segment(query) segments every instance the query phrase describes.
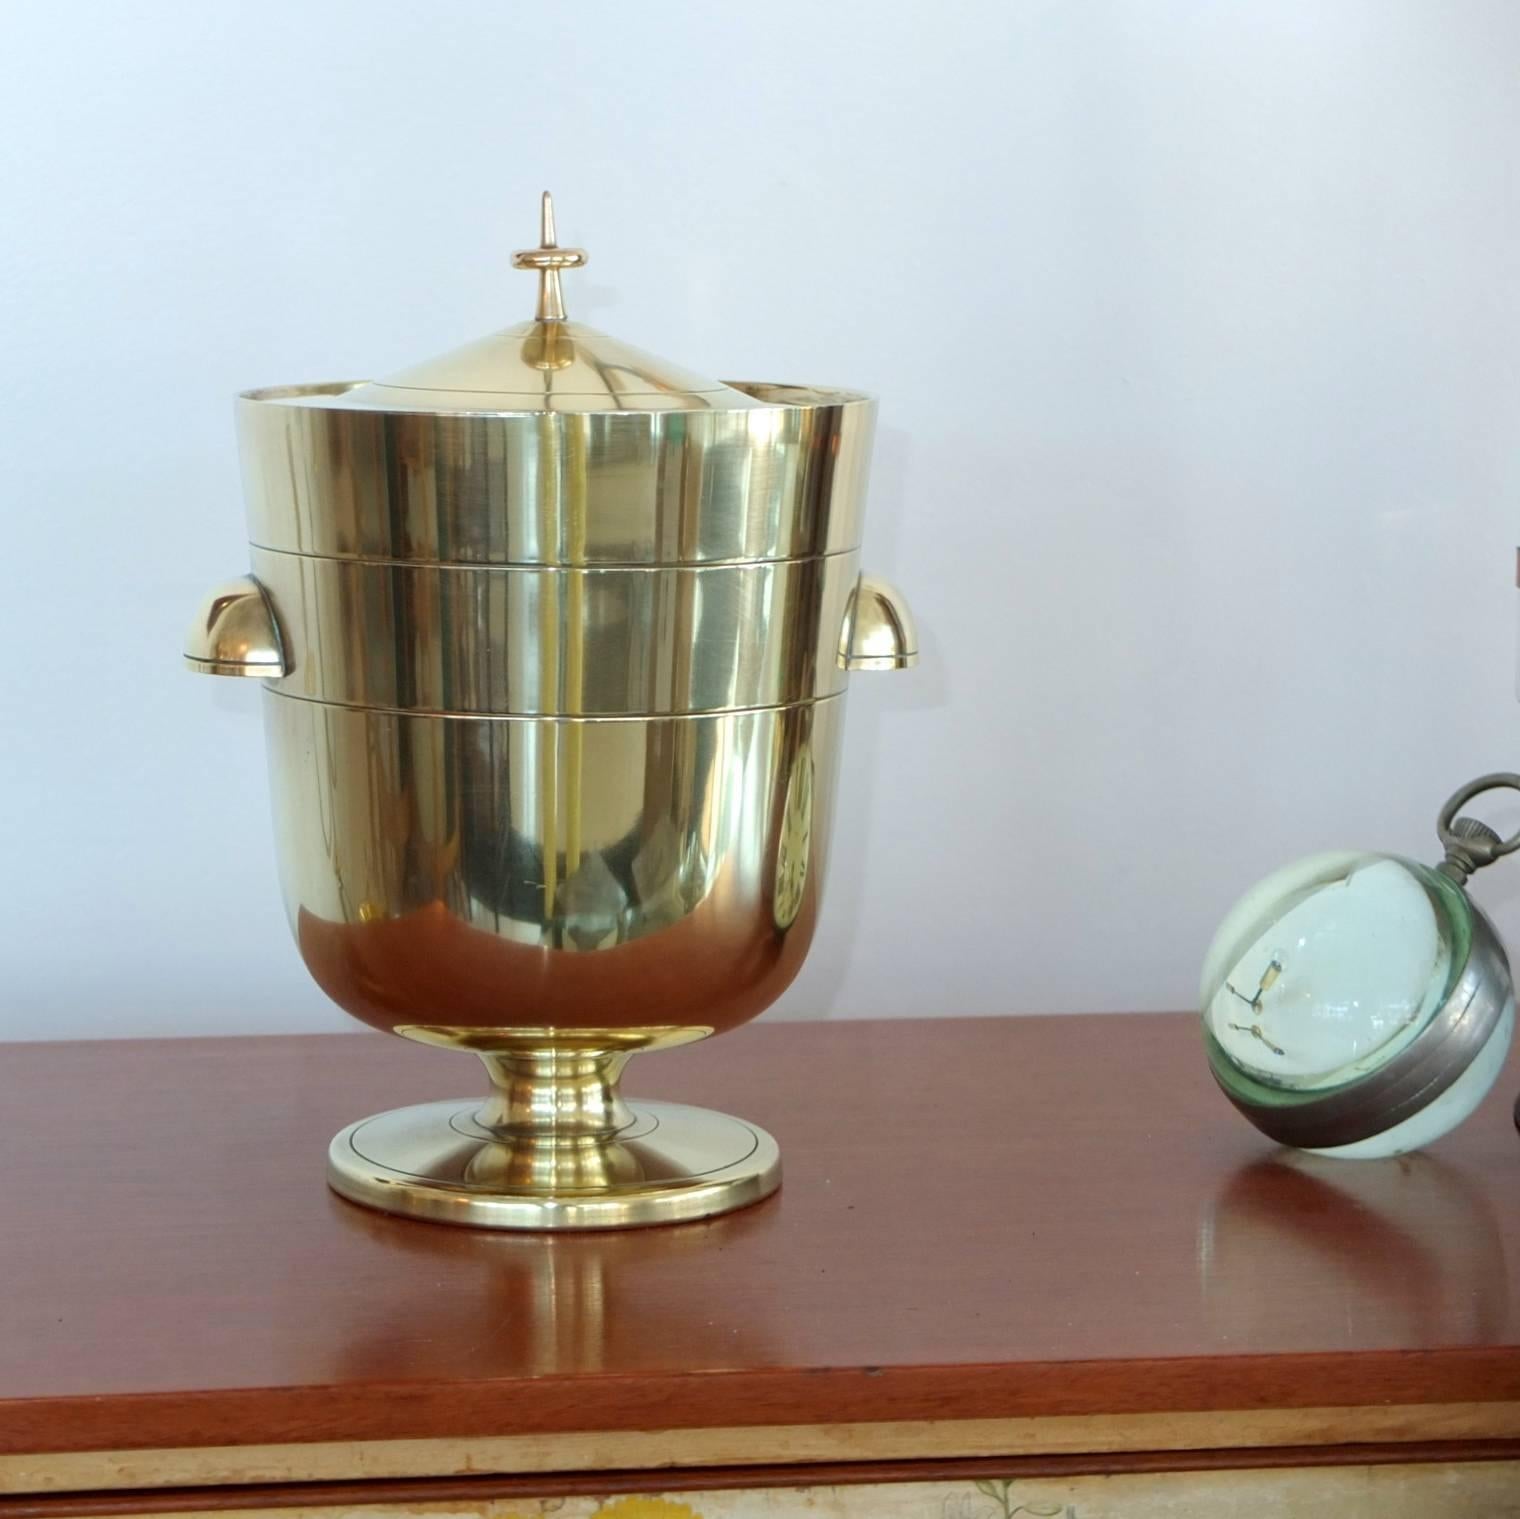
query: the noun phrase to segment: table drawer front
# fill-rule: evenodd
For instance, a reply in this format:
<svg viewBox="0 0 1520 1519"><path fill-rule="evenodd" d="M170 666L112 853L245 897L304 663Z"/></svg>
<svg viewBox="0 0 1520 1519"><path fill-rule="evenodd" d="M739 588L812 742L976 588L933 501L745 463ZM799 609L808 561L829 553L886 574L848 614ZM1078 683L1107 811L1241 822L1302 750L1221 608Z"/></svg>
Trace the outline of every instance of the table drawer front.
<svg viewBox="0 0 1520 1519"><path fill-rule="evenodd" d="M1520 1461L1359 1465L1043 1478L989 1479L635 1494L261 1509L220 1508L196 1513L146 1511L139 1519L1017 1519L1319 1519L1520 1519Z"/></svg>

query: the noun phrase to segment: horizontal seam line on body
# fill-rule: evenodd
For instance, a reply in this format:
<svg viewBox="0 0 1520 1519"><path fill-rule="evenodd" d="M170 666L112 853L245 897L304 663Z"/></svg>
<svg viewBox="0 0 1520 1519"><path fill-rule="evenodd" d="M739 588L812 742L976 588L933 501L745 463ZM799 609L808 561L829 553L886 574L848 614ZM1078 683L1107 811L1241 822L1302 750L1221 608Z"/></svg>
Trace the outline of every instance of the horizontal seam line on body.
<svg viewBox="0 0 1520 1519"><path fill-rule="evenodd" d="M609 713L528 713L469 712L427 708L407 708L336 701L276 689L266 684L265 693L271 696L339 710L380 715L480 721L531 722L627 722L678 721L733 716L803 707L839 699L847 693L843 690L791 701L721 708L663 712Z"/></svg>
<svg viewBox="0 0 1520 1519"><path fill-rule="evenodd" d="M582 563L545 563L529 561L474 561L406 559L393 557L325 554L276 547L251 541L248 546L254 551L329 563L367 565L390 568L491 571L569 572L703 570L801 564L836 559L860 552L860 545L820 553L769 558L750 558L685 561L632 562L626 561L597 561Z"/></svg>

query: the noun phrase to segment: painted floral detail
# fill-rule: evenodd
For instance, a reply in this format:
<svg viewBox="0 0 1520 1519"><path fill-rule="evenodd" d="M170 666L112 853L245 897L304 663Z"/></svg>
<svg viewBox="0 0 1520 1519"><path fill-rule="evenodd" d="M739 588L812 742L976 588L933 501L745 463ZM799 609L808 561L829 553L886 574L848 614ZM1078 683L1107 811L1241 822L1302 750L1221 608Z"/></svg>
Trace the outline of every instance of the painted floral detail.
<svg viewBox="0 0 1520 1519"><path fill-rule="evenodd" d="M952 1494L944 1500L943 1519L1012 1519L1021 1515L1034 1519L1077 1519L1075 1507L1058 1502L1032 1503L1017 1502L1012 1479L976 1480L973 1485L979 1495L997 1505L992 1509L968 1494Z"/></svg>

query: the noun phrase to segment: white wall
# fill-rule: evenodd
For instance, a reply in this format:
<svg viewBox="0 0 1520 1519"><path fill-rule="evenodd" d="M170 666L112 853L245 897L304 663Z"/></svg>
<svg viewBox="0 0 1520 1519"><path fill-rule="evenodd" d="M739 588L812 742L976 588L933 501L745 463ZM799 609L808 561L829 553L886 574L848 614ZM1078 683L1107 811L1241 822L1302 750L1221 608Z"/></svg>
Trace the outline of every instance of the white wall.
<svg viewBox="0 0 1520 1519"><path fill-rule="evenodd" d="M3 63L4 517L0 1037L347 1027L307 979L287 938L271 858L257 691L182 674L178 640L203 588L246 567L230 396L250 385L378 374L524 316L531 294L507 253L533 240L537 190L556 190L563 238L591 248L591 270L566 281L574 314L709 373L864 386L882 398L867 560L911 592L928 650L917 676L856 682L829 907L812 960L783 1010L841 1017L1188 1005L1212 923L1250 879L1298 853L1347 842L1433 854L1433 810L1470 773L1517 764L1513 584L1520 473L1520 8L1500 0L1260 0L1256 3L631 3L418 5L415 0L138 0L131 6L61 0L9 11ZM1520 926L1520 866L1478 887L1512 935Z"/></svg>

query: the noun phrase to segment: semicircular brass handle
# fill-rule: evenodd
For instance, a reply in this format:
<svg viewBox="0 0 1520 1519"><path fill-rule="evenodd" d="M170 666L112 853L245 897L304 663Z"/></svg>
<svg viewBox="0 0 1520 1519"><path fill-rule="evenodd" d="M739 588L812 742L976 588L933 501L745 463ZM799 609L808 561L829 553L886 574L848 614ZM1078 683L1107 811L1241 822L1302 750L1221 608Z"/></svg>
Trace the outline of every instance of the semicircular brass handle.
<svg viewBox="0 0 1520 1519"><path fill-rule="evenodd" d="M206 595L187 633L184 650L185 665L194 673L272 679L284 678L290 670L273 607L262 585L250 574L220 584Z"/></svg>
<svg viewBox="0 0 1520 1519"><path fill-rule="evenodd" d="M915 621L906 599L898 589L885 580L861 574L850 597L841 631L837 664L844 670L891 670L909 668L918 663L918 639Z"/></svg>

